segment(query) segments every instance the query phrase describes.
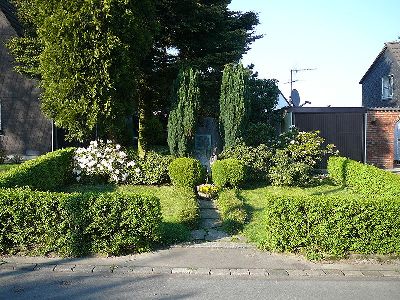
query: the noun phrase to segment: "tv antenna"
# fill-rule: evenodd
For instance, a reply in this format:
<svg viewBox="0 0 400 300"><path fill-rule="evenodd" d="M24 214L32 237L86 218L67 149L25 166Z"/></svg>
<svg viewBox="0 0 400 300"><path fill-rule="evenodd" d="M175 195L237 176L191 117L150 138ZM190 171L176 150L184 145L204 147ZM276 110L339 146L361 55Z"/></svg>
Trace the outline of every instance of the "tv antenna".
<svg viewBox="0 0 400 300"><path fill-rule="evenodd" d="M293 80L293 73L296 73L304 71L309 71L316 70L316 68L306 68L302 69L291 69L290 72L290 90L292 94L293 88L293 83L299 80Z"/></svg>

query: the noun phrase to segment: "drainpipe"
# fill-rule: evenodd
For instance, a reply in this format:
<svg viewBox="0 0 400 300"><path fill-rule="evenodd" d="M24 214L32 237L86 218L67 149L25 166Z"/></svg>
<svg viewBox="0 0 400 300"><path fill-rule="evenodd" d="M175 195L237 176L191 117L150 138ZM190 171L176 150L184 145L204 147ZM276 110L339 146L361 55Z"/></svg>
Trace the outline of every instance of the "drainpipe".
<svg viewBox="0 0 400 300"><path fill-rule="evenodd" d="M368 118L368 110L364 115L364 162L366 165L367 161L367 132L368 124L367 126Z"/></svg>
<svg viewBox="0 0 400 300"><path fill-rule="evenodd" d="M54 122L52 119L51 124L51 150L53 153L54 149Z"/></svg>

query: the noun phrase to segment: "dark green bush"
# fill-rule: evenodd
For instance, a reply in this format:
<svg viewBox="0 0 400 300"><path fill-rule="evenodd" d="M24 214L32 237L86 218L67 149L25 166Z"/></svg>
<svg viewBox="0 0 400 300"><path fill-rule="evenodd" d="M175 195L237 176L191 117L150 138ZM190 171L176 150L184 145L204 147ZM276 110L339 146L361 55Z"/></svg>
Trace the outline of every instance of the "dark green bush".
<svg viewBox="0 0 400 300"><path fill-rule="evenodd" d="M274 127L269 124L268 124L260 122L258 123L250 123L245 133L244 140L246 144L246 145L253 146L257 146L261 144L271 144L274 139L275 141L276 135L276 131Z"/></svg>
<svg viewBox="0 0 400 300"><path fill-rule="evenodd" d="M240 199L238 190L224 190L219 193L218 198L215 203L219 211L224 229L230 234L234 234L242 229L246 220L247 215L244 207L244 203L242 199Z"/></svg>
<svg viewBox="0 0 400 300"><path fill-rule="evenodd" d="M165 145L167 141L167 137L166 130L164 130L163 125L159 119L155 116L151 116L145 120L145 125L143 134L145 139L145 140L149 142L148 146L159 145Z"/></svg>
<svg viewBox="0 0 400 300"><path fill-rule="evenodd" d="M65 256L77 256L86 255L94 252L107 253L116 255L126 253L140 252L149 249L159 238L159 227L161 223L161 216L159 200L154 197L142 195L114 193L97 194L93 193L76 193L70 194L32 191L28 188L18 188L14 189L0 189L0 252L4 254L10 253L25 252L31 254L44 254L52 251Z"/></svg>
<svg viewBox="0 0 400 300"><path fill-rule="evenodd" d="M7 187L24 186L28 186L33 189L45 191L48 190L55 190L71 182L72 180L72 160L75 148L67 148L46 154L35 159L26 162L0 174L0 187L7 188Z"/></svg>
<svg viewBox="0 0 400 300"><path fill-rule="evenodd" d="M219 156L220 159L232 158L240 160L244 163L245 167L245 181L248 182L256 181L260 181L264 182L269 180L268 173L270 169L272 163L271 159L272 159L274 153L274 149L264 144L258 145L257 147L247 146L243 143L233 147L224 150Z"/></svg>
<svg viewBox="0 0 400 300"><path fill-rule="evenodd" d="M244 165L241 161L236 159L230 158L231 159L218 160L212 164L211 168L212 170L212 179L215 184L219 187L232 187L236 188L241 186L244 182L245 176L245 170Z"/></svg>
<svg viewBox="0 0 400 300"><path fill-rule="evenodd" d="M262 248L275 251L289 251L293 252L304 251L311 257L322 257L326 254L341 257L352 252L367 254L400 254L400 199L386 199L382 197L368 198L357 196L346 198L339 196L279 196L269 195L266 200L264 224L265 232L260 244Z"/></svg>
<svg viewBox="0 0 400 300"><path fill-rule="evenodd" d="M206 173L205 170L197 159L191 158L175 158L169 166L169 175L172 183L176 186L181 187L185 187L194 189L194 187L198 185L204 181Z"/></svg>
<svg viewBox="0 0 400 300"><path fill-rule="evenodd" d="M156 197L140 195L117 193L113 193L101 194L90 206L90 214L92 221L86 230L90 234L92 241L92 251L96 253L122 254L129 253L138 253L150 250L154 242L158 240L159 236L159 226L161 222L161 210L159 201Z"/></svg>
<svg viewBox="0 0 400 300"><path fill-rule="evenodd" d="M140 158L135 155L132 157L136 162L141 172L141 176L130 176L131 179L129 183L134 184L159 185L170 182L168 171L168 167L174 158L170 155L163 155L153 151L146 152L146 153L144 158ZM132 168L128 171L135 172L135 168Z"/></svg>
<svg viewBox="0 0 400 300"><path fill-rule="evenodd" d="M400 196L400 176L373 166L360 163L349 159L341 158L337 159L333 158L329 160L328 167L329 174L336 183L340 183L340 180L345 185L360 193L367 195L384 195L388 197L395 197Z"/></svg>

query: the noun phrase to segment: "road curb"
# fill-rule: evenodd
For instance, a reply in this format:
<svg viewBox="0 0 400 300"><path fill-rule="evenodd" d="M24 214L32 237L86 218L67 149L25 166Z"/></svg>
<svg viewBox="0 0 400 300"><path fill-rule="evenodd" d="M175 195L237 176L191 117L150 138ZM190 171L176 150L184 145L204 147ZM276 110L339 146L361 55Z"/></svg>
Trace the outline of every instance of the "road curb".
<svg viewBox="0 0 400 300"><path fill-rule="evenodd" d="M0 276L13 275L18 273L35 272L79 274L108 274L121 275L125 276L130 275L163 275L167 274L174 275L197 275L219 277L219 276L230 277L236 277L283 278L336 278L340 277L345 278L359 277L372 278L391 278L400 279L400 270L376 270L372 271L358 270L320 269L278 269L256 268L252 269L246 268L192 268L188 267L136 266L102 265L89 265L67 264L49 265L51 264L29 264L5 263L0 266Z"/></svg>

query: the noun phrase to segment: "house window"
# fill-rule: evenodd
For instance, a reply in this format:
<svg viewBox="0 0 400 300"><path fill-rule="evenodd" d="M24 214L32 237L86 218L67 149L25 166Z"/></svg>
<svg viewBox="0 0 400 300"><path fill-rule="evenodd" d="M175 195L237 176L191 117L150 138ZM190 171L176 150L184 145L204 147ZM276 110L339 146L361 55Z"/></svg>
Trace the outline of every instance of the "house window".
<svg viewBox="0 0 400 300"><path fill-rule="evenodd" d="M382 77L382 98L383 100L388 99L392 99L393 97L393 75L390 75Z"/></svg>

